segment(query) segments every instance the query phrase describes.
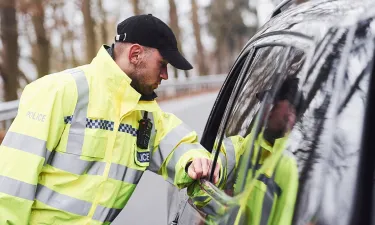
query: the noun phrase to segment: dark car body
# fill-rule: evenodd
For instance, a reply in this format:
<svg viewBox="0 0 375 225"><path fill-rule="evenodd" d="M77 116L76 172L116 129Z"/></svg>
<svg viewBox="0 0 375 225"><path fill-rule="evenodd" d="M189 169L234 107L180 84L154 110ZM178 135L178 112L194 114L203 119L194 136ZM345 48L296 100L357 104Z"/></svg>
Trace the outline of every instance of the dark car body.
<svg viewBox="0 0 375 225"><path fill-rule="evenodd" d="M375 5L369 1L326 1L311 1L298 5L293 5L284 10L279 10L246 44L232 67L212 109L200 143L213 153L215 162L220 157L218 150L226 137L249 134L249 130L264 127L258 119L267 114L262 102L257 101L255 93L271 89L280 84L282 77L292 73L299 78L299 85L304 97L303 106L295 124L290 132L285 152L294 157L298 168L298 189L291 224L374 224L374 204L373 183L375 159L374 103L375 79L374 59L375 43ZM246 218L236 222L229 217L238 216L238 211L234 210L238 196L246 190L245 180L251 169L247 171L252 151L252 146L242 156L245 160L240 161L235 175L240 186L231 197L208 181L201 181L201 188L215 201L223 205L228 209L225 214L210 215L221 224L251 224ZM200 209L189 203L182 205L175 222L179 224L203 224L207 217Z"/></svg>

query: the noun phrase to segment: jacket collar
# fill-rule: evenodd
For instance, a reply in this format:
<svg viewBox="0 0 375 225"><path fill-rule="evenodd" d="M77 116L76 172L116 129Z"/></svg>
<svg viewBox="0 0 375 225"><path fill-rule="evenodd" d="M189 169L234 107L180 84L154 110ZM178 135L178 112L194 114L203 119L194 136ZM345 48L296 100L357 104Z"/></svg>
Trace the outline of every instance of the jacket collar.
<svg viewBox="0 0 375 225"><path fill-rule="evenodd" d="M272 153L274 153L279 150L283 150L285 146L286 141L289 135L290 134L285 134L284 137L276 139L274 144L272 146L268 141L267 142L263 136L263 132L262 131L259 135L258 140L257 140L260 146L264 149Z"/></svg>

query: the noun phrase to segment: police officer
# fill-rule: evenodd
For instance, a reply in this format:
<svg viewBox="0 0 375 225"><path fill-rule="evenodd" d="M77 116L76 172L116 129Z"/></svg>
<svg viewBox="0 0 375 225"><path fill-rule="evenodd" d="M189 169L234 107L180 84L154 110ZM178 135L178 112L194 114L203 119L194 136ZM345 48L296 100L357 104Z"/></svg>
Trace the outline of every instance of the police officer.
<svg viewBox="0 0 375 225"><path fill-rule="evenodd" d="M149 14L131 17L118 24L115 42L112 46L102 46L97 55L90 64L49 75L37 80L26 87L21 97L18 114L11 126L0 148L0 224L110 224L126 204L145 170L149 170L161 175L166 180L180 188L185 187L197 179L207 176L210 163L210 155L198 142L197 134L174 115L162 111L155 100L156 96L154 91L162 81L168 79L167 64L183 70L193 69L191 65L178 51L176 39L172 31L164 22ZM218 180L218 166L214 177Z"/></svg>

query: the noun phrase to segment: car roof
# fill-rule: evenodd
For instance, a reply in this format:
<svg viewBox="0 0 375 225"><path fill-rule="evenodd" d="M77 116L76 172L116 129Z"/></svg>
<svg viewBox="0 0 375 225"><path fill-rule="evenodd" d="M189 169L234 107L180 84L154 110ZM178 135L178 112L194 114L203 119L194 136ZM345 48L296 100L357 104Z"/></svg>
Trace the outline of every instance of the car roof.
<svg viewBox="0 0 375 225"><path fill-rule="evenodd" d="M312 0L298 5L292 6L273 17L265 24L260 28L259 28L257 33L253 36L245 46L245 48L254 40L265 33L283 31L289 31L303 34L313 39L316 43L320 42L330 28L337 26L345 21L348 21L344 24L348 25L356 21L361 13L370 8L373 10L375 5L372 0L355 0L357 1L349 0Z"/></svg>

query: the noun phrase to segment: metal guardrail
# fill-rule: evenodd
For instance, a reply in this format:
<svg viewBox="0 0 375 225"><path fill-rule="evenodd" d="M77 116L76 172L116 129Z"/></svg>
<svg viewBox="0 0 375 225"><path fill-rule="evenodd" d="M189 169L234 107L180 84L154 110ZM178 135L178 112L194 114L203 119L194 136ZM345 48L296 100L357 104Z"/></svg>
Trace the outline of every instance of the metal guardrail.
<svg viewBox="0 0 375 225"><path fill-rule="evenodd" d="M11 123L12 119L14 119L17 114L18 110L19 100L14 100L16 101L12 101L0 103L0 130L7 130L9 127Z"/></svg>
<svg viewBox="0 0 375 225"><path fill-rule="evenodd" d="M171 80L163 81L162 83L155 92L157 93L159 99L171 98L171 97L187 95L198 92L203 91L217 89L221 87L226 78L226 74L219 75L213 75L198 77L191 78L186 80Z"/></svg>
<svg viewBox="0 0 375 225"><path fill-rule="evenodd" d="M176 96L181 96L188 95L192 93L196 93L202 91L217 89L221 87L226 77L226 73L221 75L214 75L195 77L190 78L186 80L171 80L165 81L160 85L156 91L157 95L159 96L158 99L165 99L172 98ZM16 101L4 102L0 102L0 130L6 130L10 127L11 122L15 117L17 115L19 102L17 99Z"/></svg>

